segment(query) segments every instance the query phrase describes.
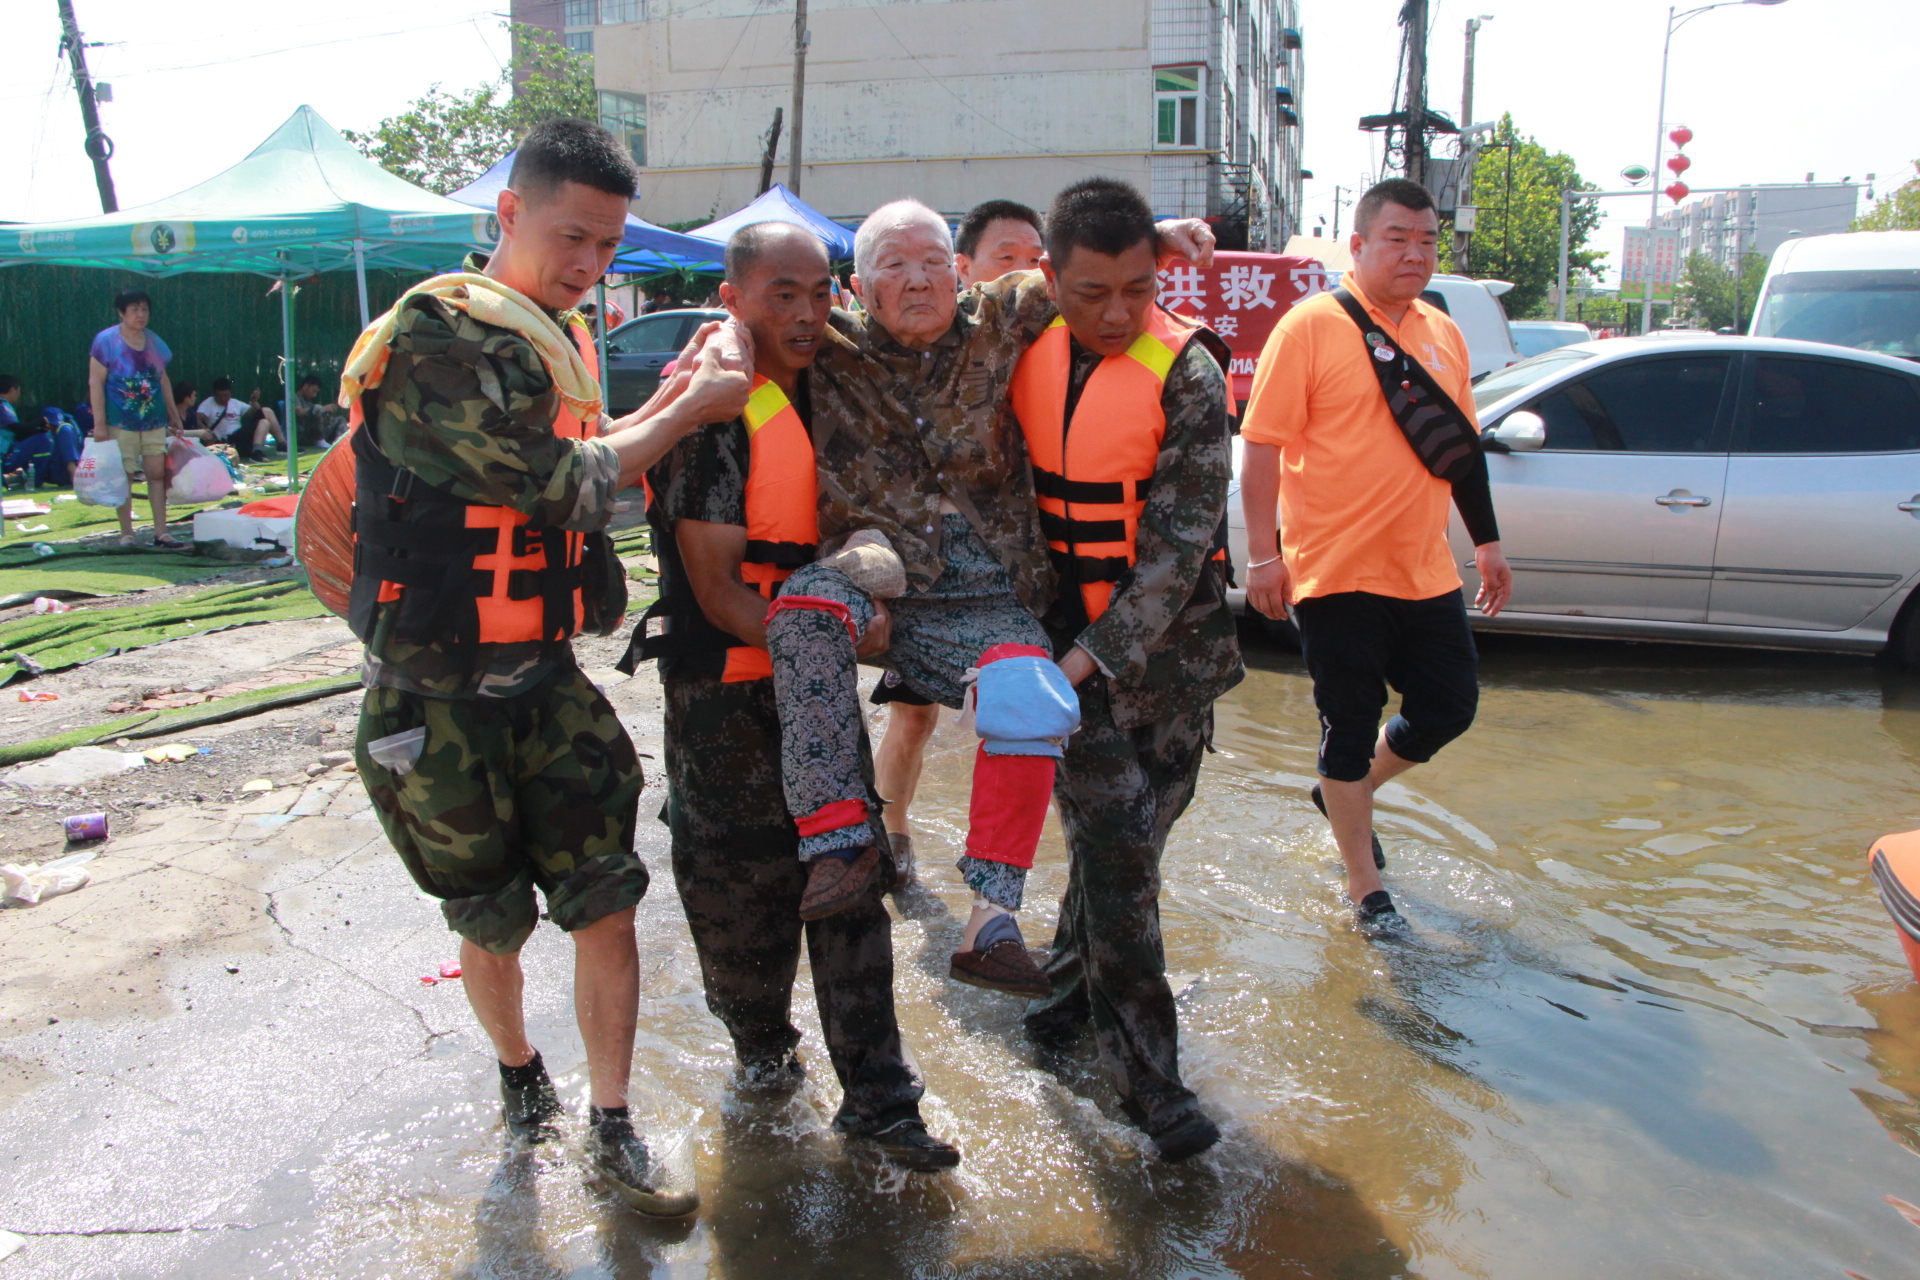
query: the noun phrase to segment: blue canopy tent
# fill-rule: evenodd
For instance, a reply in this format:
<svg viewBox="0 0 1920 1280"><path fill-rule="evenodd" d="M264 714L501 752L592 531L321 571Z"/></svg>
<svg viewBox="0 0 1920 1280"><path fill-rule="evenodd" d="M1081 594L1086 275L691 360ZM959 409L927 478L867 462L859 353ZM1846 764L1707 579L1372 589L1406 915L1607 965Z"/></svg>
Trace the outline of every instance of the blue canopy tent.
<svg viewBox="0 0 1920 1280"><path fill-rule="evenodd" d="M813 230L827 246L831 258L836 261L851 260L854 253L854 234L802 201L781 184L776 184L750 204L730 215L686 233L686 237L724 247L728 239L740 228L760 222L775 221L795 223Z"/></svg>
<svg viewBox="0 0 1920 1280"><path fill-rule="evenodd" d="M252 273L280 280L286 406L296 401L292 282L323 271L355 269L362 326L369 320L365 270L370 266L425 272L445 269L498 237L489 216L410 184L362 155L309 106L303 106L239 163L191 188L153 203L87 219L0 227L0 266L34 263L117 269L158 277L201 271ZM297 447L288 451L289 484L298 487Z"/></svg>

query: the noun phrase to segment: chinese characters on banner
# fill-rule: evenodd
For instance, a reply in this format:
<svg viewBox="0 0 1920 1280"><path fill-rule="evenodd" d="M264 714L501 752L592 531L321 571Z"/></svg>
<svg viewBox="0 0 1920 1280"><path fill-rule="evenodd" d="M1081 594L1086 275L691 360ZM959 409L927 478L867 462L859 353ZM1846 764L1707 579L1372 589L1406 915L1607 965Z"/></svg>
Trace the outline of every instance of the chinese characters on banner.
<svg viewBox="0 0 1920 1280"><path fill-rule="evenodd" d="M1649 235L1649 255L1648 278L1651 284L1653 300L1657 302L1671 302L1675 299L1679 269L1679 228L1652 229Z"/></svg>
<svg viewBox="0 0 1920 1280"><path fill-rule="evenodd" d="M1677 228L1655 228L1627 227L1625 233L1620 278L1620 298L1624 301L1640 301L1646 298L1649 284L1653 301L1671 302L1675 296L1679 266L1679 232Z"/></svg>
<svg viewBox="0 0 1920 1280"><path fill-rule="evenodd" d="M1646 228L1626 227L1619 280L1619 296L1622 301L1638 301L1643 299L1647 276L1648 232Z"/></svg>
<svg viewBox="0 0 1920 1280"><path fill-rule="evenodd" d="M1196 268L1182 259L1173 259L1159 272L1159 303L1169 310L1203 322L1225 341L1233 353L1230 381L1235 400L1242 402L1248 397L1258 356L1276 322L1291 306L1330 287L1328 273L1317 260L1302 256L1225 251L1216 253L1211 268Z"/></svg>

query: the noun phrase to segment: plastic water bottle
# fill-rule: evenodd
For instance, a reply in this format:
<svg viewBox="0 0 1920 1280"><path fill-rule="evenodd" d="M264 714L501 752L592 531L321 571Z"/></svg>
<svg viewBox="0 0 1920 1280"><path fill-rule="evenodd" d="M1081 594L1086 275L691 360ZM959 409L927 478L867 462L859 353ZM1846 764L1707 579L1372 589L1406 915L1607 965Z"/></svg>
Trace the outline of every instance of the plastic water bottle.
<svg viewBox="0 0 1920 1280"><path fill-rule="evenodd" d="M49 557L56 554L55 548L49 544L43 542L33 544L32 548L37 557Z"/></svg>

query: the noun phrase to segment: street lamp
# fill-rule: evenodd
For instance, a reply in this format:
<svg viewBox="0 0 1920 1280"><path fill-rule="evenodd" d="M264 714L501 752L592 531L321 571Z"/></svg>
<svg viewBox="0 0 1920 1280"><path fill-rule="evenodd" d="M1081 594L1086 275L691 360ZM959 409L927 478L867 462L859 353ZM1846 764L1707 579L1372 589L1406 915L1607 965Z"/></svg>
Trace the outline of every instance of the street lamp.
<svg viewBox="0 0 1920 1280"><path fill-rule="evenodd" d="M1656 146L1651 172L1657 176L1661 169L1666 141L1665 107L1671 39L1674 32L1688 20L1709 10L1738 5L1778 5L1786 0L1721 0L1682 12L1670 6L1663 47L1660 80L1658 122L1656 133ZM1642 333L1647 332L1651 326L1652 298L1652 281L1650 277L1643 283ZM1648 228L1651 233L1658 219L1660 192L1657 188L1652 192Z"/></svg>

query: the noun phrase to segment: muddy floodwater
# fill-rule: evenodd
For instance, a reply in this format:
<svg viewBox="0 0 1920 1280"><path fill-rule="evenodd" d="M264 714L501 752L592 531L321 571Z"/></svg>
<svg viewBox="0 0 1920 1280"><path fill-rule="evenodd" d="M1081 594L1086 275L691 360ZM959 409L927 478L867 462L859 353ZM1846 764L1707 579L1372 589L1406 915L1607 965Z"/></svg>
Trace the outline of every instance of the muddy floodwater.
<svg viewBox="0 0 1920 1280"><path fill-rule="evenodd" d="M730 1049L705 1008L659 836L648 835L656 885L641 913L643 989L635 1112L706 1204L687 1226L646 1224L584 1186L564 1149L505 1156L484 1048L470 1028L435 1043L449 1083L438 1106L397 1105L382 1123L327 1135L263 1195L282 1225L211 1240L188 1272L199 1276L868 1277L1764 1277L1920 1277L1920 1236L1881 1197L1920 1201L1920 997L1864 870L1874 836L1920 825L1920 683L1853 658L1494 637L1483 641L1485 698L1473 732L1383 799L1388 882L1413 925L1406 940L1376 946L1350 927L1328 832L1307 801L1317 729L1297 656L1259 648L1248 681L1218 705L1217 748L1168 850L1163 912L1189 1082L1228 1134L1217 1151L1180 1169L1159 1165L1115 1113L1087 1050L1064 1063L1040 1064L1021 1034L1016 1002L945 980L966 901L951 868L964 822L970 745L943 723L916 813L925 881L896 919L897 996L906 1038L928 1083L927 1120L966 1153L957 1176L909 1181L848 1157L826 1127L837 1099L809 1000L796 1001L814 1081L787 1104L743 1102L729 1087ZM528 952L535 1038L576 1100L585 1077L567 1006L565 942L544 928ZM1063 881L1058 830L1051 829L1029 897L1029 940L1047 938Z"/></svg>

